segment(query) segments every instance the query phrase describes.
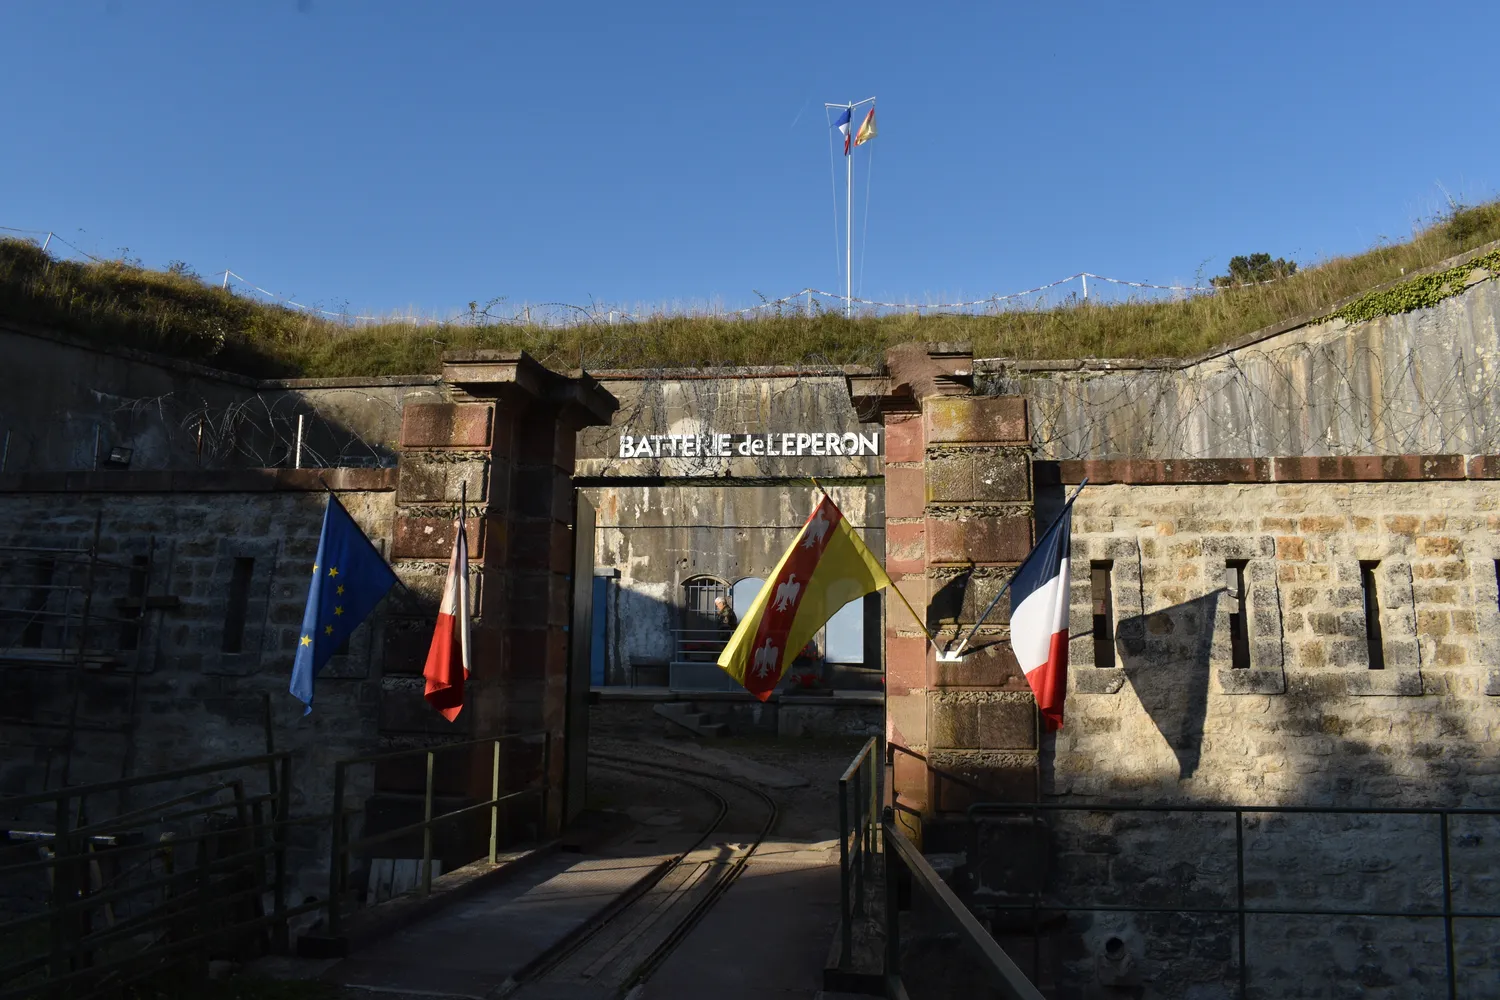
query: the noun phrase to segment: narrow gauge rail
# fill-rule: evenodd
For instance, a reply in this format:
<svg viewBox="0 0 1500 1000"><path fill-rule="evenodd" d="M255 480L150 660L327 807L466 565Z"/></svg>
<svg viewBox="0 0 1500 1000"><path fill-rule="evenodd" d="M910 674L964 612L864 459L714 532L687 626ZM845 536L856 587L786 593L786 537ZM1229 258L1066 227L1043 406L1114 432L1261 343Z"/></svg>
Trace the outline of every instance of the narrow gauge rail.
<svg viewBox="0 0 1500 1000"><path fill-rule="evenodd" d="M769 795L753 785L716 773L628 757L590 753L590 760L601 767L646 777L663 778L694 789L715 803L715 815L688 848L678 853L584 927L532 961L496 992L496 996L527 1000L528 994L548 992L548 987L567 985L590 988L599 995L625 996L646 981L734 883L779 819L779 807ZM703 856L714 833L757 829L753 840L745 845L723 845L735 852L728 856ZM757 816L745 798L751 797L764 807L764 816Z"/></svg>

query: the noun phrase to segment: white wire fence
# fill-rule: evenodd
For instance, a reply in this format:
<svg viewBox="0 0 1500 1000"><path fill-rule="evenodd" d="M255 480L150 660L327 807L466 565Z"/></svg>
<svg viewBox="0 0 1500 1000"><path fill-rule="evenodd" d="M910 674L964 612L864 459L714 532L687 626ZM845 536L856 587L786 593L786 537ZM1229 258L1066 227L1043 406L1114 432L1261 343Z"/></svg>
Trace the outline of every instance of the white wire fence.
<svg viewBox="0 0 1500 1000"><path fill-rule="evenodd" d="M625 307L592 302L587 305L558 302L511 302L508 297L495 298L445 317L407 313L359 314L306 304L258 285L233 270L227 268L204 279L232 291L334 321L357 324L394 323L428 326L501 324L558 327L592 323L613 325L658 319L665 315L743 317L780 312L820 313L843 310L848 302L858 315L923 314L980 314L1014 310L1039 310L1071 304L1114 304L1123 302L1171 300L1221 292L1223 287L1212 284L1164 284L1130 280L1084 271L1023 290L952 301L892 301L849 296L809 286L792 293L736 309L713 303ZM0 226L0 231L39 241L45 251L63 259L74 257L101 264L112 260L88 253L55 232ZM1255 283L1270 285L1281 278Z"/></svg>

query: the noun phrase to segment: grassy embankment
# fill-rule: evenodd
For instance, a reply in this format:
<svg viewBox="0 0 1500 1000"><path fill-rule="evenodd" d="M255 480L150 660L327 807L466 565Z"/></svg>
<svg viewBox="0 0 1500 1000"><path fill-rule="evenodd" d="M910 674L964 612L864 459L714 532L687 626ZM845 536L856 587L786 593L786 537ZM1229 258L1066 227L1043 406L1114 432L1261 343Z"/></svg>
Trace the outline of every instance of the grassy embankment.
<svg viewBox="0 0 1500 1000"><path fill-rule="evenodd" d="M25 240L0 240L0 316L74 334L100 342L148 350L251 375L317 377L435 372L442 351L469 348L523 349L554 367L676 367L766 364L868 364L878 361L887 346L908 341L970 341L977 355L1026 359L1190 356L1274 323L1328 308L1333 302L1500 238L1500 201L1456 210L1403 241L1311 266L1275 283L1226 289L1180 301L1073 304L1044 309L1008 309L983 315L911 314L844 318L836 313L781 309L746 319L664 313L617 326L591 317L564 328L488 321L482 313L438 325L401 322L349 324L238 296L188 275L149 270L124 262L81 263L53 259ZM1429 280L1369 301L1348 314L1353 319L1419 307L1454 291L1450 281Z"/></svg>

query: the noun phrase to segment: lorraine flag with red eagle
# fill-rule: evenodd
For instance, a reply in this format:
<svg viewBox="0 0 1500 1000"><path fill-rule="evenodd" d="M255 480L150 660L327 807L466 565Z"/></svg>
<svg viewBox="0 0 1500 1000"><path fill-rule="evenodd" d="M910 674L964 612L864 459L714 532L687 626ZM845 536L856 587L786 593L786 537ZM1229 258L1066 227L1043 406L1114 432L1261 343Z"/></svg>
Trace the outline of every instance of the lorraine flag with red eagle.
<svg viewBox="0 0 1500 1000"><path fill-rule="evenodd" d="M849 602L892 584L884 569L854 531L832 499L825 493L738 625L717 661L719 666L762 702L767 700L790 663L834 613Z"/></svg>

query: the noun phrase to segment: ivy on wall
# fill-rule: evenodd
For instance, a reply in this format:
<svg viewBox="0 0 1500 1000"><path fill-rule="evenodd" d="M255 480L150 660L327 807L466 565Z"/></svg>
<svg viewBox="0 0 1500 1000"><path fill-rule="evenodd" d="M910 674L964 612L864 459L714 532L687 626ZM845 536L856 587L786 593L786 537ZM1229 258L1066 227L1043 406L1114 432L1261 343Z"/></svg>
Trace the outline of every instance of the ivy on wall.
<svg viewBox="0 0 1500 1000"><path fill-rule="evenodd" d="M1500 250L1495 250L1463 265L1420 276L1387 289L1367 294L1331 314L1330 319L1340 318L1352 323L1405 313L1434 306L1443 300L1461 293L1468 286L1470 277L1478 269L1489 271L1489 278L1500 272Z"/></svg>

